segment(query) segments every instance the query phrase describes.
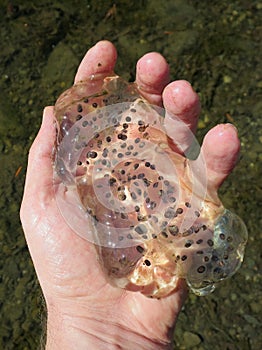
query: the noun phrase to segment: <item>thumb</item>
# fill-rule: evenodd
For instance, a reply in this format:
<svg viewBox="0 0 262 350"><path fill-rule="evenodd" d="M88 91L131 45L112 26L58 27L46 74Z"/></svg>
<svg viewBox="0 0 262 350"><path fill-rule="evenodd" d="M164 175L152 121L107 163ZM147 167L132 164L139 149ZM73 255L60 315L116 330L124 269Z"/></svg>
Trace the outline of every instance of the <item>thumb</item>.
<svg viewBox="0 0 262 350"><path fill-rule="evenodd" d="M41 126L37 136L34 141L29 151L28 164L23 198L20 215L23 223L23 219L28 220L28 210L35 203L45 203L52 192L53 179L52 152L56 135L53 113L53 107L46 107L43 113L43 117Z"/></svg>

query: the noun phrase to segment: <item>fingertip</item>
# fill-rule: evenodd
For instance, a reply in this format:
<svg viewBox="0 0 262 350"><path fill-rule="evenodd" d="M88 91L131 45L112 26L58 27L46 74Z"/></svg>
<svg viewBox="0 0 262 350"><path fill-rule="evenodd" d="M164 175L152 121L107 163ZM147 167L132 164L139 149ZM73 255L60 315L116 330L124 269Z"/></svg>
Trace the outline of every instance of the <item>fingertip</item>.
<svg viewBox="0 0 262 350"><path fill-rule="evenodd" d="M217 187L221 184L234 168L238 160L240 149L240 139L239 141L237 130L235 126L229 123L225 124L220 124L211 129L206 135L203 141L201 151L205 159L208 170L213 176L212 180L215 187Z"/></svg>
<svg viewBox="0 0 262 350"><path fill-rule="evenodd" d="M151 52L146 54L138 60L136 68L136 82L141 93L144 97L148 99L150 103L161 104L162 102L162 92L164 88L168 83L170 79L169 72L169 66L167 62L164 57L160 54L156 52Z"/></svg>
<svg viewBox="0 0 262 350"><path fill-rule="evenodd" d="M239 141L237 130L235 126L229 123L225 124L218 124L207 133L203 141L203 150L207 155L209 159L212 154L217 161L216 163L212 162L214 168L225 171L230 168L233 168L237 160L240 149L240 139Z"/></svg>
<svg viewBox="0 0 262 350"><path fill-rule="evenodd" d="M167 110L170 117L174 116L177 117L190 127L193 132L196 130L197 123L201 108L200 101L197 93L193 89L191 85L188 81L184 80L176 80L167 85L163 92L163 103L166 110Z"/></svg>
<svg viewBox="0 0 262 350"><path fill-rule="evenodd" d="M174 81L167 85L163 92L163 103L165 110L165 116L164 123L168 136L172 140L171 147L176 152L184 154L192 144L194 141L194 135L197 125L199 113L201 108L199 98L195 91L193 89L190 83L184 80L177 80L179 81Z"/></svg>
<svg viewBox="0 0 262 350"><path fill-rule="evenodd" d="M158 92L165 87L169 80L169 66L167 62L164 57L160 54L156 52L151 52L146 54L138 60L136 68L137 74L137 81L138 85L141 85L153 89Z"/></svg>
<svg viewBox="0 0 262 350"><path fill-rule="evenodd" d="M113 72L116 63L117 57L117 51L115 47L111 42L106 40L102 40L97 43L92 47L88 50L81 62L77 71L75 78L75 83L81 80L87 79L90 75L97 74L101 74L106 73Z"/></svg>

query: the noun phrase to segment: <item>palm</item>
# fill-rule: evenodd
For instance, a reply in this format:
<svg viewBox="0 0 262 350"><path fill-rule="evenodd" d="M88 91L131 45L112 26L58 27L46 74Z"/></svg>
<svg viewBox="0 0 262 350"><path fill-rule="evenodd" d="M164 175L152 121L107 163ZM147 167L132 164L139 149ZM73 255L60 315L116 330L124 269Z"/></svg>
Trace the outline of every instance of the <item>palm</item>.
<svg viewBox="0 0 262 350"><path fill-rule="evenodd" d="M31 251L39 278L46 300L55 298L57 304L61 304L61 308L67 313L74 312L79 316L85 316L86 311L99 299L99 310L109 310L116 304L119 315L129 315L130 327L137 329L142 324L147 329L154 319L158 320L164 314L167 322L163 324L163 328L171 327L175 314L179 312L179 306L183 297L181 290L169 297L161 300L155 300L147 298L139 293L130 292L115 288L108 284L96 260L96 251L92 244L76 235L68 226L63 218L57 205L53 189L51 157L45 157L42 161L42 167L49 170L46 179L46 193L44 197L39 191L34 194L34 202L38 204L27 212L31 233L35 238L34 244L41 247L36 256ZM78 299L78 306L77 310L71 308L69 303ZM136 306L136 313L131 320L130 310L134 308L131 306ZM128 326L126 318L116 317L124 322L126 327ZM28 198L28 203L32 202ZM70 307L66 310L68 304Z"/></svg>

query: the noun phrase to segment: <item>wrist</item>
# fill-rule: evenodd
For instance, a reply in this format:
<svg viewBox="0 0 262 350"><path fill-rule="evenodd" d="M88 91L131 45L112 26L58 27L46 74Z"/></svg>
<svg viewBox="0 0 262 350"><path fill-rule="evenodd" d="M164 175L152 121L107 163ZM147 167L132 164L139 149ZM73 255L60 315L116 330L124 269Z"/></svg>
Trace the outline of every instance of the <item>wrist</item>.
<svg viewBox="0 0 262 350"><path fill-rule="evenodd" d="M56 312L49 312L47 319L47 337L45 350L56 350L61 349L80 350L84 349L97 350L103 349L114 350L116 349L127 350L139 349L144 350L164 350L171 349L171 341L168 337L162 340L149 339L143 335L139 334L139 330L133 331L109 321L105 322L94 318L72 318L69 316Z"/></svg>

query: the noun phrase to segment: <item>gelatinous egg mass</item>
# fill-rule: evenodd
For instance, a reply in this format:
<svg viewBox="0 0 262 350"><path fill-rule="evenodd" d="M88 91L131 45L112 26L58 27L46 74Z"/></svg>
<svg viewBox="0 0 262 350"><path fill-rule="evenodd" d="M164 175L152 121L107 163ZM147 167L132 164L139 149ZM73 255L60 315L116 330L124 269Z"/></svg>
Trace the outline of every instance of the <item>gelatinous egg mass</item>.
<svg viewBox="0 0 262 350"><path fill-rule="evenodd" d="M112 73L112 76L98 75L76 84L60 96L55 105L55 115L57 122L57 135L54 170L54 183L57 202L62 214L69 225L77 234L95 244L101 265L110 283L116 286L141 293L153 297L163 297L175 291L179 279L183 278L194 293L204 295L214 290L216 283L234 274L242 262L247 236L245 225L239 217L224 208L216 193L207 186L205 161L200 153L196 160L187 159L191 149L180 143L179 138L169 137L165 128L165 111L159 107L150 105L140 94L135 84L126 82ZM191 142L195 147L199 147L195 139L190 135ZM176 120L173 126L180 125L182 121Z"/></svg>

